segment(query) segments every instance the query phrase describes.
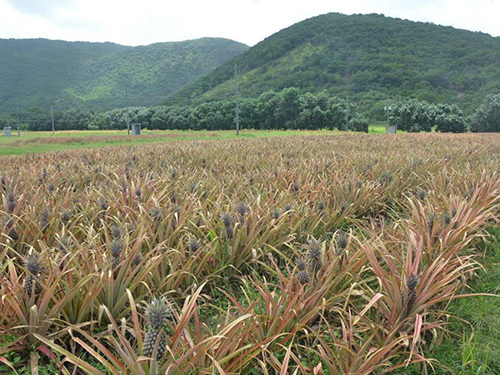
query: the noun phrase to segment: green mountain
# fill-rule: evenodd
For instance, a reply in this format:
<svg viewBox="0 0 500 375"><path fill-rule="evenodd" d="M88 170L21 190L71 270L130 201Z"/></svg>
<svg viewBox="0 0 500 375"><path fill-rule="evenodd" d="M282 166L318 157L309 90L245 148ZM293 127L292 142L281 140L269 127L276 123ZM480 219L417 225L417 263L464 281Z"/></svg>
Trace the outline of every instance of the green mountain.
<svg viewBox="0 0 500 375"><path fill-rule="evenodd" d="M23 109L34 106L61 109L78 108L84 110L102 110L125 106L127 86L130 105L153 105L204 75L229 59L247 50L248 46L231 40L219 38L204 38L182 42L160 43L144 46L133 47L107 43L69 42L40 39L0 39L0 111L12 111L17 107Z"/></svg>
<svg viewBox="0 0 500 375"><path fill-rule="evenodd" d="M231 98L234 91L234 63L238 66L240 95L244 97L255 97L267 90L280 90L286 87L296 87L304 91L317 92L323 90L351 98L367 113L373 117L384 117L384 106L399 99L410 97L433 102L459 103L465 110L470 110L482 100L486 94L500 91L500 38L481 33L424 23L391 18L380 15L348 15L330 13L302 21L276 33L227 62L189 86L176 93L168 99L168 104L186 104Z"/></svg>

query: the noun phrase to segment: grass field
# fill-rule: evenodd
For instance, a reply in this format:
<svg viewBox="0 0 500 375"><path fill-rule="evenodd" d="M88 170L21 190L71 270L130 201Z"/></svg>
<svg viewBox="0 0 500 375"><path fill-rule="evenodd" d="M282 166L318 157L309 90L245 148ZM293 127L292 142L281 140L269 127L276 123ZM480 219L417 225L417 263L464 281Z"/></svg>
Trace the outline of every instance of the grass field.
<svg viewBox="0 0 500 375"><path fill-rule="evenodd" d="M127 136L127 131L60 131L53 134L49 132L23 132L20 138L16 136L8 138L0 135L0 155L20 155L28 153L36 153L76 149L89 149L110 146L133 145L182 140L232 139L237 138L234 131L152 131L144 130L140 136ZM239 138L258 138L300 135L333 134L337 131L268 131L244 130L240 132Z"/></svg>
<svg viewBox="0 0 500 375"><path fill-rule="evenodd" d="M154 131L144 130L139 137L127 136L127 131L100 131L59 131L54 134L50 132L23 132L20 138L14 133L9 139L0 134L0 155L20 155L28 153L36 153L76 149L96 148L108 146L133 145L180 140L232 139L236 138L235 131ZM341 133L337 131L282 131L242 130L239 137L246 138L275 137L279 136L329 134ZM385 134L385 123L373 123L369 129L369 134Z"/></svg>
<svg viewBox="0 0 500 375"><path fill-rule="evenodd" d="M435 371L438 375L500 374L500 297L500 230L500 136L491 134L402 134L396 137L334 132L245 132L237 140L232 132L169 132L145 133L138 143L119 132L28 134L24 143L10 145L33 154L22 157L2 156L0 175L0 373L32 374L36 366L45 374L74 374L75 364L91 374L126 373L131 375L172 374L287 374L362 375L387 373L414 375ZM69 145L87 149L35 154L27 149ZM455 298L472 292L484 295ZM381 125L370 130L381 132Z"/></svg>

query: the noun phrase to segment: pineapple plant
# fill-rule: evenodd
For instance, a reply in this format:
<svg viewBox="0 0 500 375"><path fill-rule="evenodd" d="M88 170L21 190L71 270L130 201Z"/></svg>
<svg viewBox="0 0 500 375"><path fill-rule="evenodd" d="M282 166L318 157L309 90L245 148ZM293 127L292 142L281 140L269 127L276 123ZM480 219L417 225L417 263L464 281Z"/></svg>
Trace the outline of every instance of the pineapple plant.
<svg viewBox="0 0 500 375"><path fill-rule="evenodd" d="M427 215L427 222L429 230L430 235L431 234L433 233L436 221L436 214L434 213Z"/></svg>
<svg viewBox="0 0 500 375"><path fill-rule="evenodd" d="M325 208L326 205L324 201L319 201L317 204L317 209L319 212L323 212Z"/></svg>
<svg viewBox="0 0 500 375"><path fill-rule="evenodd" d="M13 241L16 242L19 238L18 234L15 228L14 221L12 218L8 218L6 224L6 229L8 237Z"/></svg>
<svg viewBox="0 0 500 375"><path fill-rule="evenodd" d="M102 211L104 216L106 210L107 210L109 206L108 207L107 201L104 197L100 197L99 199L99 203L101 210Z"/></svg>
<svg viewBox="0 0 500 375"><path fill-rule="evenodd" d="M48 209L44 209L42 212L40 224L40 227L43 234L46 234L50 226L49 219L49 213Z"/></svg>
<svg viewBox="0 0 500 375"><path fill-rule="evenodd" d="M121 230L119 226L113 224L111 227L111 235L114 240L120 239L122 235L122 234Z"/></svg>
<svg viewBox="0 0 500 375"><path fill-rule="evenodd" d="M309 242L309 254L311 261L311 266L313 273L316 273L320 271L323 265L323 261L322 260L323 256L322 249L322 242L320 241L313 240Z"/></svg>
<svg viewBox="0 0 500 375"><path fill-rule="evenodd" d="M345 202L344 201L341 203L340 210L340 214L343 215L347 209L349 205Z"/></svg>
<svg viewBox="0 0 500 375"><path fill-rule="evenodd" d="M154 207L156 208L153 208L150 214L152 219L153 219L155 227L155 231L157 231L163 218L162 210L158 207Z"/></svg>
<svg viewBox="0 0 500 375"><path fill-rule="evenodd" d="M120 238L115 238L111 244L112 262L113 278L116 279L118 275L120 268L121 258L121 254L123 250L123 240Z"/></svg>
<svg viewBox="0 0 500 375"><path fill-rule="evenodd" d="M188 243L189 250L189 254L192 255L193 255L199 250L200 246L200 241L196 238L191 238Z"/></svg>
<svg viewBox="0 0 500 375"><path fill-rule="evenodd" d="M426 196L426 191L422 189L423 190L419 190L417 194L419 199L422 201L424 201Z"/></svg>
<svg viewBox="0 0 500 375"><path fill-rule="evenodd" d="M306 269L306 264L305 260L301 258L296 261L296 264L299 271L297 275L297 278L302 285L309 283L309 275Z"/></svg>
<svg viewBox="0 0 500 375"><path fill-rule="evenodd" d="M147 331L143 344L143 354L147 357L152 357L154 350L157 344L156 359L158 362L165 356L167 343L166 338L162 330L167 318L171 316L171 309L165 298L160 299L154 298L146 309L146 316L149 321L149 325Z"/></svg>
<svg viewBox="0 0 500 375"><path fill-rule="evenodd" d="M26 295L30 298L34 296L35 298L41 293L42 289L39 279L39 275L41 270L41 262L38 256L33 254L29 254L25 259L25 263L24 263L27 275L25 279L24 290Z"/></svg>
<svg viewBox="0 0 500 375"><path fill-rule="evenodd" d="M418 279L417 275L413 274L407 278L406 284L407 292L406 304L408 308L412 307L416 301L417 296L417 292L416 290L418 283Z"/></svg>
<svg viewBox="0 0 500 375"><path fill-rule="evenodd" d="M244 221L244 217L247 212L248 212L248 208L246 204L247 203L241 202L237 205L237 210L239 214L240 225L241 223L243 226Z"/></svg>
<svg viewBox="0 0 500 375"><path fill-rule="evenodd" d="M348 237L347 233L343 232L340 232L337 238L337 245L338 249L337 250L337 255L342 255L342 254L344 251L348 244Z"/></svg>
<svg viewBox="0 0 500 375"><path fill-rule="evenodd" d="M7 209L9 213L12 213L14 210L16 205L15 198L14 194L11 191L8 195L7 193Z"/></svg>
<svg viewBox="0 0 500 375"><path fill-rule="evenodd" d="M231 215L228 213L223 213L221 216L221 218L225 227L227 238L232 238L233 236L233 232L232 223L233 219Z"/></svg>
<svg viewBox="0 0 500 375"><path fill-rule="evenodd" d="M64 224L68 224L71 218L71 211L67 210L65 211L64 211L61 217L61 219Z"/></svg>
<svg viewBox="0 0 500 375"><path fill-rule="evenodd" d="M136 267L140 264L142 260L142 256L140 252L137 252L135 256L133 258L131 264L132 262L132 267Z"/></svg>
<svg viewBox="0 0 500 375"><path fill-rule="evenodd" d="M448 225L449 225L451 221L451 217L449 213L445 213L443 219L445 224Z"/></svg>

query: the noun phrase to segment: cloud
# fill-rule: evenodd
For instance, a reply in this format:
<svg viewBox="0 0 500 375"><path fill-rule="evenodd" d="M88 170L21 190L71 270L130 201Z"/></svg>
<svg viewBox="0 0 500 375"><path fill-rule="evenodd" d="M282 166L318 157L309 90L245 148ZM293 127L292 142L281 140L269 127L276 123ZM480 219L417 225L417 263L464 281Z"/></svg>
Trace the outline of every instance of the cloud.
<svg viewBox="0 0 500 375"><path fill-rule="evenodd" d="M192 39L206 36L225 37L253 45L271 34L306 18L329 12L354 13L382 13L389 16L446 25L489 33L496 36L500 35L500 24L497 19L500 12L500 0L422 0L418 1L400 0L352 0L348 2L335 0L191 0L178 1L162 0L0 0L0 38L44 37L54 39L100 41L110 41L130 45L147 44L158 42Z"/></svg>
<svg viewBox="0 0 500 375"><path fill-rule="evenodd" d="M53 14L54 10L71 7L77 3L77 0L7 0L13 9L26 14L31 14L40 15L45 17L49 17Z"/></svg>

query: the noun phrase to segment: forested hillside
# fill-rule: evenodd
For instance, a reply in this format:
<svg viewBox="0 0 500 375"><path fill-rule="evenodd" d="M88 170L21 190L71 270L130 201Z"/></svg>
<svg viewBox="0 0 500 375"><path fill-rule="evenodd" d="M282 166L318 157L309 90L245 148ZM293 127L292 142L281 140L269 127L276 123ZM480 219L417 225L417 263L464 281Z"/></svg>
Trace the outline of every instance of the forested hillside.
<svg viewBox="0 0 500 375"><path fill-rule="evenodd" d="M153 105L203 75L209 72L222 63L248 49L246 45L226 39L218 38L204 38L190 41L152 44L147 46L130 47L109 43L69 42L40 39L18 40L14 39L0 40L0 111L14 111L16 107L22 110L32 107L49 108L53 105L57 110L80 109L85 111L112 109L126 104L125 91L127 85L131 105Z"/></svg>
<svg viewBox="0 0 500 375"><path fill-rule="evenodd" d="M305 92L317 92L326 89L333 94L348 95L359 104L364 113L372 117L384 117L383 109L387 102L406 98L459 104L468 114L489 94L500 90L500 38L485 34L430 24L385 17L381 15L346 15L330 13L302 21L271 36L174 95L168 100L168 104L187 104L213 100L227 99L233 95L234 85L234 64L237 64L240 75L240 91L242 96L255 97L267 90L280 90L286 87L296 87Z"/></svg>

